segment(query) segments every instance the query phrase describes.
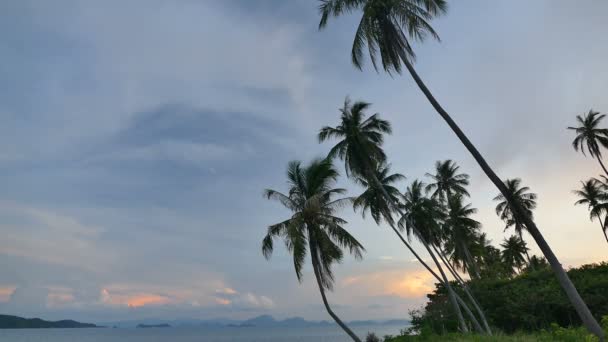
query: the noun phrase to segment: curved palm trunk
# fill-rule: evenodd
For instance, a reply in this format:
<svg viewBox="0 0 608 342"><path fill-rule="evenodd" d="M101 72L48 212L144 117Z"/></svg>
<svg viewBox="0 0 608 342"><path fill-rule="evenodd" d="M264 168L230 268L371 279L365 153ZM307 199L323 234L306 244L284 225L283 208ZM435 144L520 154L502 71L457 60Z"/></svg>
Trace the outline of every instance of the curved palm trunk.
<svg viewBox="0 0 608 342"><path fill-rule="evenodd" d="M604 165L599 155L596 155L597 159L600 164L602 168L608 177L608 171Z"/></svg>
<svg viewBox="0 0 608 342"><path fill-rule="evenodd" d="M551 266L562 288L577 312L582 322L590 332L599 337L600 341L605 341L604 337L604 333L597 321L593 316L552 250L531 218L525 212L521 207L509 194L503 182L496 174L476 148L455 122L441 106L421 79L409 61L404 58L404 63L409 72L418 86L439 115L443 118L474 158L487 176L515 210L516 214L521 217L529 231Z"/></svg>
<svg viewBox="0 0 608 342"><path fill-rule="evenodd" d="M323 285L322 285L318 268L318 261L315 248L310 244L310 250L312 258L313 269L321 295L324 305L326 309L329 314L342 329L356 342L362 342L359 338L346 324L342 322L329 306L325 293Z"/></svg>
<svg viewBox="0 0 608 342"><path fill-rule="evenodd" d="M445 284L443 280L437 274L417 253L406 240L402 235L394 226L395 225L389 224L393 230L404 244L417 259L434 277L439 283ZM485 321L485 316L481 309L469 291L468 288L464 288L467 297L471 300L482 317L487 328L488 335L492 335L491 331L487 325L487 321ZM472 321L476 320L475 316L472 313L464 301L460 297L457 293L454 293L458 302L461 304ZM461 285L463 280L460 280ZM462 284L465 286L467 284Z"/></svg>
<svg viewBox="0 0 608 342"><path fill-rule="evenodd" d="M423 239L421 234L417 233L419 236L423 245L424 246L436 265L440 273L445 285L448 292L448 296L457 315L461 331L465 333L470 332L465 322L457 299L456 298L456 294L453 289L441 265L438 261L436 257L426 241ZM464 306L466 307L466 303ZM417 230L416 228L413 229Z"/></svg>
<svg viewBox="0 0 608 342"><path fill-rule="evenodd" d="M466 305L463 306L464 310L470 318L476 330L481 334L486 333L492 335L491 331L487 322L485 318L485 315L472 296L465 283L452 266L448 261L445 255L441 252L437 250L436 246L432 245L432 247L435 252L440 258L449 271L457 282L462 286L464 291L467 296L472 302L481 318L484 323L484 328L482 328L477 319ZM464 301L460 298L458 298L460 303L464 304Z"/></svg>
<svg viewBox="0 0 608 342"><path fill-rule="evenodd" d="M459 321L460 328L462 332L468 332L468 329L456 298L456 294L451 287L440 265L433 254L428 245L425 241L421 241L433 259L439 270L444 280L442 283L445 285L448 292L448 296ZM383 195L393 208L400 216L404 215L396 203L394 203L392 199L375 175L369 165L366 165L368 171L368 178L374 182L374 186L382 191ZM402 241L405 242L405 241L399 232L393 227L393 223L389 222L394 231L397 232ZM409 250L413 250L407 243ZM416 228L414 228L419 236L422 235L418 233Z"/></svg>
<svg viewBox="0 0 608 342"><path fill-rule="evenodd" d="M492 335L491 329L487 321L485 314L479 304L473 296L467 284L458 274L448 262L448 267L454 276L461 285L467 296L472 303L476 310L480 316L485 329L488 334Z"/></svg>

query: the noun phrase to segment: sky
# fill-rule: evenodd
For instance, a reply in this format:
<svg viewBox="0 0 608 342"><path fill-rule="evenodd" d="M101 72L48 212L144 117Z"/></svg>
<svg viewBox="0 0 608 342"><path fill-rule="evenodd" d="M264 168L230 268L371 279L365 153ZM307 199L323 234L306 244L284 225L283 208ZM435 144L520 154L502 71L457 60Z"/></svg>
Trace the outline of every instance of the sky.
<svg viewBox="0 0 608 342"><path fill-rule="evenodd" d="M181 0L41 1L0 1L0 183L0 313L96 322L150 318L247 318L264 313L280 318L298 316L315 320L327 319L309 264L301 284L297 281L290 257L280 243L269 262L261 255L261 242L267 226L290 217L286 209L261 197L264 188L286 190L285 167L290 160L308 160L326 154L331 145L317 143L316 134L323 125L336 125L345 96L373 103L370 111L391 121L394 131L384 144L393 170L408 177L400 188L432 171L436 160L454 159L471 178L471 203L479 210L476 217L496 246L509 234L494 212L496 190L408 76L377 74L369 64L360 72L350 64L350 47L358 18L353 14L332 21L319 33L316 1L205 1ZM602 172L597 162L571 149L573 134L565 129L590 108L608 113L608 29L606 1L504 1L451 1L448 14L432 22L443 41L414 45L418 56L416 68L429 87L502 178L519 177L538 194L537 224L565 268L606 259L606 245L597 222L591 222L585 207L575 207L573 191L583 180ZM349 257L335 267L336 285L328 297L336 312L345 320L403 318L423 304L434 283L390 231L346 207L340 215L349 221L347 228L368 249L362 262ZM362 191L343 177L338 182L354 196ZM524 235L535 254L539 252L531 236Z"/></svg>

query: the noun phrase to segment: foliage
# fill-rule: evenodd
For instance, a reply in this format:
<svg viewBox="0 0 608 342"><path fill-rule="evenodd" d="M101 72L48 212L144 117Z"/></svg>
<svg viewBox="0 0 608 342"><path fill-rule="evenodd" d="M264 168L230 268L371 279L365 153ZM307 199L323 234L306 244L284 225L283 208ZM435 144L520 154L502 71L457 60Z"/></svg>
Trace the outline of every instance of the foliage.
<svg viewBox="0 0 608 342"><path fill-rule="evenodd" d="M556 330L556 326L561 327L577 326L581 324L579 317L563 292L549 267L539 267L532 271L526 271L512 279L492 279L484 278L469 281L469 286L476 298L483 307L491 325L506 333L537 331L544 329L550 330L557 334L569 335L561 330ZM608 264L608 263L586 265L567 271L570 277L595 317L600 318L608 313ZM457 331L456 320L449 313L446 293L442 286L438 285L435 291L428 295L429 300L424 309L411 312L412 320L411 332L417 332L423 334L438 334ZM604 319L603 325L608 327L608 319ZM557 325L552 327L552 322Z"/></svg>
<svg viewBox="0 0 608 342"><path fill-rule="evenodd" d="M338 177L338 173L328 159L318 159L303 167L299 161L290 162L287 169L287 175L289 189L287 195L268 188L265 192L265 197L278 201L292 212L292 216L286 220L268 227L268 231L262 243L262 253L267 258L271 257L274 247L274 238L283 238L288 251L292 254L294 266L298 280L302 280L302 269L307 253L311 253L313 262L318 270L321 285L327 289L331 289L334 279L331 265L341 262L343 255L342 249L346 249L357 258L362 258L363 246L342 226L348 222L334 215L336 211L346 203L351 202L349 198L334 198L345 193L344 189L333 187Z"/></svg>
<svg viewBox="0 0 608 342"><path fill-rule="evenodd" d="M365 342L382 342L380 338L375 335L376 334L372 332L368 332L367 336L366 337Z"/></svg>

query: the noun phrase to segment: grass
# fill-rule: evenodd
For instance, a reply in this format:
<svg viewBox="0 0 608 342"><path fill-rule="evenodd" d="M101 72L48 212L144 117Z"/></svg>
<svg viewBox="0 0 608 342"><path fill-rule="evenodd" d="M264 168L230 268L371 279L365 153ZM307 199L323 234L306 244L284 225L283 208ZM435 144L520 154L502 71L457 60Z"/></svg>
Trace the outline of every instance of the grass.
<svg viewBox="0 0 608 342"><path fill-rule="evenodd" d="M496 334L492 336L486 336L471 334L466 335L454 333L442 335L431 334L414 336L401 336L385 339L385 342L411 342L434 341L461 342L550 342L554 341L569 342L598 342L598 338L590 334L583 328L562 328L554 324L550 330L544 330L532 333L517 333L512 335Z"/></svg>

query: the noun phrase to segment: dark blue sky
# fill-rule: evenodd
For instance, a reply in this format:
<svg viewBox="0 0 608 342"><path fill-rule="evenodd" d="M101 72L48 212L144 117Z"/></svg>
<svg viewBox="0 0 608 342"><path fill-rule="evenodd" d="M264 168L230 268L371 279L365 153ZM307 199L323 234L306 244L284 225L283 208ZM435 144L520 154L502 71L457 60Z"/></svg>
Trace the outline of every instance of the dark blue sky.
<svg viewBox="0 0 608 342"><path fill-rule="evenodd" d="M434 112L409 78L353 69L348 58L357 16L339 18L320 33L315 1L23 1L0 2L0 181L0 308L2 312L55 319L73 317L96 321L150 317L247 317L265 312L280 317L297 315L313 319L327 319L308 268L303 284L298 284L289 259L280 247L268 263L259 252L265 227L289 215L276 204L262 199L263 188L285 189L284 171L288 161L324 155L330 146L316 143L315 134L322 125L334 125L345 96L374 103L371 109L393 122L394 132L385 145L394 170L405 174L409 181L424 176L438 159L454 158L472 178L471 199L485 230L497 245L504 237L503 225L493 213L494 190L461 145ZM605 255L600 233L583 208L574 208L572 191L582 179L599 173L596 163L571 150L572 135L564 127L574 124L574 116L592 109L608 112L608 69L604 66L608 50L607 2L601 1L519 1L452 2L449 14L434 23L443 41L417 45L419 73L503 177L520 177L539 194L538 225L566 266L600 259ZM346 319L404 317L408 310L422 303L432 281L384 227L378 227L346 209L343 214L351 231L369 250L363 262L348 259L337 267L336 291L329 296ZM342 180L353 196L361 190Z"/></svg>

